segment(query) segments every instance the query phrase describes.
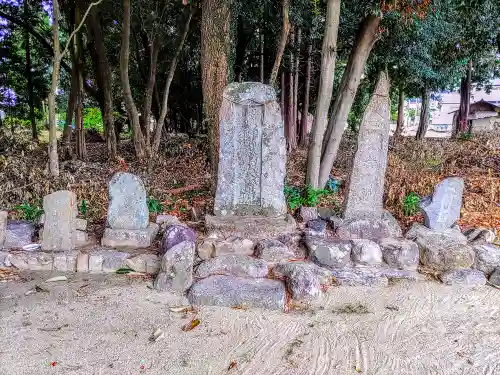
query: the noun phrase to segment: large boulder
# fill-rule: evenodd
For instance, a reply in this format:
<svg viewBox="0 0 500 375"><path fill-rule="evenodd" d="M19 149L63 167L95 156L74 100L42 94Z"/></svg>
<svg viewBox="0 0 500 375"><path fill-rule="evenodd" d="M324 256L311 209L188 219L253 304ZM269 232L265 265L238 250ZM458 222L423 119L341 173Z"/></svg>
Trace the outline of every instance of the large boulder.
<svg viewBox="0 0 500 375"><path fill-rule="evenodd" d="M376 265L381 264L383 260L382 253L380 246L376 243L370 240L362 239L352 240L352 259L354 263L368 265Z"/></svg>
<svg viewBox="0 0 500 375"><path fill-rule="evenodd" d="M486 278L484 274L480 271L471 269L452 269L447 271L446 271L440 275L440 278L443 283L449 285L475 286L484 285L486 284Z"/></svg>
<svg viewBox="0 0 500 375"><path fill-rule="evenodd" d="M275 265L272 270L273 275L278 278L285 280L288 289L291 293L293 299L300 301L307 301L321 296L323 286L328 286L332 284L332 279L331 272L312 263L304 262L283 262Z"/></svg>
<svg viewBox="0 0 500 375"><path fill-rule="evenodd" d="M279 280L261 279L252 279L229 276L211 276L195 283L189 291L188 298L191 304L196 305L204 305L234 307L261 308L279 310L284 310L286 299L286 293L285 284Z"/></svg>
<svg viewBox="0 0 500 375"><path fill-rule="evenodd" d="M4 250L15 249L21 249L23 246L31 244L35 232L35 228L34 224L28 221L17 220L7 221L6 230L4 244Z"/></svg>
<svg viewBox="0 0 500 375"><path fill-rule="evenodd" d="M226 255L220 257L212 258L204 261L198 266L195 272L195 278L205 278L212 275L222 275L253 278L262 278L268 276L268 271L267 262L260 259L256 259L246 255Z"/></svg>
<svg viewBox="0 0 500 375"><path fill-rule="evenodd" d="M352 245L350 241L335 239L329 239L318 237L306 237L305 243L308 250L310 259L318 265L333 268L337 268L344 267L350 264L351 258Z"/></svg>
<svg viewBox="0 0 500 375"><path fill-rule="evenodd" d="M425 226L431 229L438 230L444 230L452 227L460 217L460 211L462 204L462 197L464 186L464 182L462 178L456 177L452 177L442 181L436 186L432 197L425 197L420 202L420 207L424 214L425 220Z"/></svg>
<svg viewBox="0 0 500 375"><path fill-rule="evenodd" d="M464 232L464 234L471 245L475 246L476 245L481 245L490 243L494 242L496 236L494 232L488 229L482 228L473 228L475 229L470 229Z"/></svg>
<svg viewBox="0 0 500 375"><path fill-rule="evenodd" d="M129 173L119 172L114 175L109 183L108 189L109 193L109 202L107 218L108 226L113 229L144 229L148 227L149 223L149 211L147 205L147 194L146 189L142 181L139 177Z"/></svg>
<svg viewBox="0 0 500 375"><path fill-rule="evenodd" d="M220 113L220 155L218 171L217 188L214 206L214 213L218 216L238 215L242 216L251 215L277 216L286 214L287 208L284 195L284 183L286 159L286 142L284 134L284 127L280 107L276 100L276 92L272 86L251 82L229 84L223 92Z"/></svg>
<svg viewBox="0 0 500 375"><path fill-rule="evenodd" d="M419 249L417 244L411 240L387 238L379 241L379 244L381 248L384 260L390 267L400 269L416 270L419 263Z"/></svg>
<svg viewBox="0 0 500 375"><path fill-rule="evenodd" d="M266 239L259 242L256 247L255 252L255 256L266 261L271 262L277 262L281 261L295 258L295 252L282 242L275 240L270 239Z"/></svg>
<svg viewBox="0 0 500 375"><path fill-rule="evenodd" d="M154 287L158 290L163 291L169 291L180 294L185 293L190 287L193 281L193 269L195 250L195 244L189 240L178 244L168 250L163 256L161 263L161 269L154 283Z"/></svg>
<svg viewBox="0 0 500 375"><path fill-rule="evenodd" d="M172 225L168 225L165 229L162 239L160 250L161 253L165 253L173 247L180 243L187 241L194 243L196 242L196 235L193 230L183 225L174 224Z"/></svg>
<svg viewBox="0 0 500 375"><path fill-rule="evenodd" d="M500 268L496 268L494 272L490 275L489 280L490 283L496 286L500 287Z"/></svg>
<svg viewBox="0 0 500 375"><path fill-rule="evenodd" d="M384 209L382 212L381 220L385 222L389 227L392 233L393 237L398 238L403 237L403 232L399 223L395 217L387 210Z"/></svg>
<svg viewBox="0 0 500 375"><path fill-rule="evenodd" d="M497 268L500 268L500 247L496 245L492 244L486 244L482 245L474 246L475 258L474 268L475 268L483 272L488 276Z"/></svg>
<svg viewBox="0 0 500 375"><path fill-rule="evenodd" d="M363 239L376 240L384 238L396 237L400 236L400 232L392 227L385 221L381 219L354 219L345 221L337 228L336 232L339 238L346 240L359 239Z"/></svg>
<svg viewBox="0 0 500 375"><path fill-rule="evenodd" d="M445 241L458 243L461 244L467 244L467 237L462 234L459 230L451 228L438 231L430 229L418 223L414 223L410 228L405 235L405 238L411 240L424 239L424 238L430 241L441 242Z"/></svg>

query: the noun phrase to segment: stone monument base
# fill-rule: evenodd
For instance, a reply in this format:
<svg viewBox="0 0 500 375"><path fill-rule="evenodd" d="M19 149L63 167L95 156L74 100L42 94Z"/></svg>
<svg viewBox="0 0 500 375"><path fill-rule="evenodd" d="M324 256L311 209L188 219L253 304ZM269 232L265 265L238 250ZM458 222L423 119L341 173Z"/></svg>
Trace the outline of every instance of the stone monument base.
<svg viewBox="0 0 500 375"><path fill-rule="evenodd" d="M290 214L272 217L256 216L214 216L206 215L205 220L205 227L207 232L216 231L220 231L226 236L237 236L250 239L255 240L271 237L276 237L280 235L292 232L296 230L296 223L294 219Z"/></svg>
<svg viewBox="0 0 500 375"><path fill-rule="evenodd" d="M118 229L106 228L101 242L102 246L117 248L129 248L133 249L150 247L159 230L158 224L150 223L148 227L144 229Z"/></svg>

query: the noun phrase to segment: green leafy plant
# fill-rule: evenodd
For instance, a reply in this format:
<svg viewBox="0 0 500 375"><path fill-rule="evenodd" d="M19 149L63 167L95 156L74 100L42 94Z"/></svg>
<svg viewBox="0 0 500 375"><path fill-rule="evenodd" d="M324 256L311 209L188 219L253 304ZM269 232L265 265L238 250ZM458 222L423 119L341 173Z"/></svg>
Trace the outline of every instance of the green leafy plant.
<svg viewBox="0 0 500 375"><path fill-rule="evenodd" d="M290 186L286 185L284 189L285 198L289 207L292 211L302 206L311 207L317 206L319 198L322 196L330 193L330 191L326 189L314 189L310 184L303 188L295 186Z"/></svg>
<svg viewBox="0 0 500 375"><path fill-rule="evenodd" d="M301 188L294 186L285 185L284 192L287 203L291 211L292 210L293 211L302 205L302 201L303 201Z"/></svg>
<svg viewBox="0 0 500 375"><path fill-rule="evenodd" d="M150 196L147 200L147 204L149 211L149 212L158 214L162 212L164 208L162 203L159 201Z"/></svg>
<svg viewBox="0 0 500 375"><path fill-rule="evenodd" d="M405 216L414 216L419 210L420 197L419 197L416 193L412 192L408 194L404 197L403 204L403 208Z"/></svg>
<svg viewBox="0 0 500 375"><path fill-rule="evenodd" d="M317 206L319 198L324 195L328 195L329 191L325 189L316 189L311 186L312 185L307 185L304 191L303 197L304 197L303 205L307 207L313 207Z"/></svg>
<svg viewBox="0 0 500 375"><path fill-rule="evenodd" d="M78 207L78 209L80 213L82 216L86 216L87 212L88 212L88 208L86 200L82 200L81 204Z"/></svg>
<svg viewBox="0 0 500 375"><path fill-rule="evenodd" d="M470 132L462 132L458 134L457 137L458 140L467 141L472 140L473 136L474 135Z"/></svg>
<svg viewBox="0 0 500 375"><path fill-rule="evenodd" d="M16 211L20 211L22 214L23 219L28 221L37 222L43 213L44 212L42 208L41 208L39 204L31 204L27 202L23 202L23 204L19 205L14 208Z"/></svg>

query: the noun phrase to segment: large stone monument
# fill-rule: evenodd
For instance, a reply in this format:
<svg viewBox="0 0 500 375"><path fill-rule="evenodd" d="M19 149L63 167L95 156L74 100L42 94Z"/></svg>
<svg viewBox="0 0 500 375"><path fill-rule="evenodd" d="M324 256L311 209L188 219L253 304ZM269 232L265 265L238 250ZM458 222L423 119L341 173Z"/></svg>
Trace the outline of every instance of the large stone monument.
<svg viewBox="0 0 500 375"><path fill-rule="evenodd" d="M67 251L72 250L76 247L77 241L77 216L78 212L76 196L74 192L64 190L53 193L44 197L43 201L44 217L44 225L41 237L41 246L43 251Z"/></svg>
<svg viewBox="0 0 500 375"><path fill-rule="evenodd" d="M207 217L207 227L225 230L230 227L238 233L258 236L260 230L283 232L294 228L295 222L286 216L287 208L283 190L284 184L286 157L286 141L284 135L284 126L279 105L276 101L276 93L272 87L261 83L248 82L244 83L232 83L224 91L220 114L220 157L218 171L217 189L214 206L215 217Z"/></svg>
<svg viewBox="0 0 500 375"><path fill-rule="evenodd" d="M388 148L389 134L390 127L389 120L390 107L389 98L390 83L387 73L383 70L379 76L375 90L365 111L359 131L357 149L354 159L345 206L344 216L345 220L358 219L381 219L383 210L383 197Z"/></svg>

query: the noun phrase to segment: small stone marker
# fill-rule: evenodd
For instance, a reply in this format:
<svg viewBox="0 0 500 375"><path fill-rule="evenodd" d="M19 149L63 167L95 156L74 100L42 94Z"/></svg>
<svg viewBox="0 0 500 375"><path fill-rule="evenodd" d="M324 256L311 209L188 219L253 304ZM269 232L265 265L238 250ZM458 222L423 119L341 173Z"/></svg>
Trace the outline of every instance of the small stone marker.
<svg viewBox="0 0 500 375"><path fill-rule="evenodd" d="M161 269L155 280L154 285L157 290L163 291L167 290L176 293L183 294L189 289L193 281L193 267L195 252L195 244L189 240L176 245L167 251L163 256L161 263Z"/></svg>
<svg viewBox="0 0 500 375"><path fill-rule="evenodd" d="M7 219L8 213L5 211L0 211L0 250L3 248L5 240L6 235L7 223Z"/></svg>
<svg viewBox="0 0 500 375"><path fill-rule="evenodd" d="M41 244L43 251L62 251L73 250L76 246L77 233L76 232L77 200L75 193L66 190L62 190L53 193L44 197L43 202L44 215L45 215L44 227Z"/></svg>
<svg viewBox="0 0 500 375"><path fill-rule="evenodd" d="M35 227L33 223L28 221L20 220L12 220L8 221L7 220L5 242L4 240L3 246L5 250L14 249L20 249L27 245L31 244L33 236L35 232Z"/></svg>
<svg viewBox="0 0 500 375"><path fill-rule="evenodd" d="M261 83L247 82L243 83L233 83L226 87L223 94L223 100L220 113L220 157L218 171L217 191L214 206L214 211L217 216L238 215L256 215L275 216L285 214L287 209L283 190L284 184L286 157L286 143L284 135L284 127L280 107L276 101L276 93L272 87Z"/></svg>
<svg viewBox="0 0 500 375"><path fill-rule="evenodd" d="M375 90L365 111L359 131L357 149L349 182L349 187L346 200L344 215L344 219L380 219L382 214L385 176L386 169L390 126L389 121L390 106L389 99L390 82L386 71L381 71Z"/></svg>
<svg viewBox="0 0 500 375"><path fill-rule="evenodd" d="M114 175L109 183L109 191L108 226L113 229L144 229L148 227L149 221L149 213L147 205L147 196L145 187L141 179L133 174L120 172Z"/></svg>
<svg viewBox="0 0 500 375"><path fill-rule="evenodd" d="M452 227L460 217L460 211L462 204L462 197L464 186L463 178L453 177L444 180L437 185L432 196L433 197L427 197L421 200L420 207L424 214L425 218L425 224L428 228L436 230L444 230Z"/></svg>

